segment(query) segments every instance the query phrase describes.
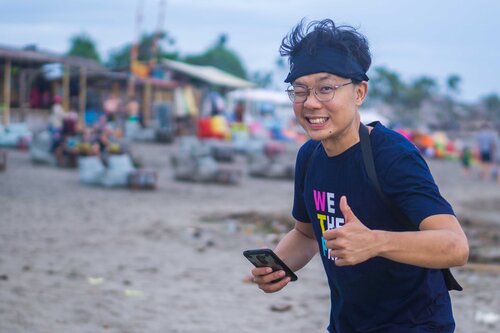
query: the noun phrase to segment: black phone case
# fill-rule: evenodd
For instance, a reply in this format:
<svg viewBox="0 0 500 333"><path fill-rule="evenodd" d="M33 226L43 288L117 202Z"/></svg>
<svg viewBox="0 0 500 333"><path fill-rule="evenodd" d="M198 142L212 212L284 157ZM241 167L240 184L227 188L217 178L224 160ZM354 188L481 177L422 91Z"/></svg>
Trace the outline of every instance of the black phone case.
<svg viewBox="0 0 500 333"><path fill-rule="evenodd" d="M294 272L290 268L270 249L256 249L252 250L247 250L242 253L254 266L259 267L271 267L273 271L282 270L286 272L286 276L290 277L291 281L295 281L298 279Z"/></svg>

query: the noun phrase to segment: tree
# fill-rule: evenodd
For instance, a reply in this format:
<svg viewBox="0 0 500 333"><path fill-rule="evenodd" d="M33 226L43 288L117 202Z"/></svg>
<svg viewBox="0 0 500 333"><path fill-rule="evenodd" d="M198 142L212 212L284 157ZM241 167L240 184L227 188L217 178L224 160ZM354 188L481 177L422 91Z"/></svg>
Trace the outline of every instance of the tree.
<svg viewBox="0 0 500 333"><path fill-rule="evenodd" d="M175 45L175 40L166 32L162 32L158 33L149 33L143 34L138 46L138 61L145 62L149 62L152 60L158 60L162 58L166 58L175 60L178 59L179 55L178 51L167 52L162 44L162 43L169 47ZM130 57L133 44L129 43L116 50L111 52L107 64L108 67L114 69L130 68Z"/></svg>
<svg viewBox="0 0 500 333"><path fill-rule="evenodd" d="M493 93L491 93L481 98L481 103L484 107L486 111L486 115L488 119L496 122L500 122L500 98L497 94Z"/></svg>
<svg viewBox="0 0 500 333"><path fill-rule="evenodd" d="M420 121L420 113L423 102L429 99L436 94L438 86L436 82L433 78L426 76L419 77L409 83L404 82L398 73L387 68L383 67L376 67L371 75L369 94L369 100L373 103L380 102L387 105L392 109L395 120L405 125L413 126Z"/></svg>
<svg viewBox="0 0 500 333"><path fill-rule="evenodd" d="M370 99L376 101L380 101L386 104L394 106L401 105L403 104L403 99L404 91L406 88L404 83L400 78L399 74L384 67L376 67L374 70L374 74L370 82L371 83L369 91Z"/></svg>
<svg viewBox="0 0 500 333"><path fill-rule="evenodd" d="M256 84L258 86L262 88L268 88L272 85L273 79L273 73L271 72L257 71L251 74L250 80Z"/></svg>
<svg viewBox="0 0 500 333"><path fill-rule="evenodd" d="M456 74L452 74L447 77L446 82L447 90L452 93L452 94L457 95L460 93L460 85L462 80L460 76Z"/></svg>
<svg viewBox="0 0 500 333"><path fill-rule="evenodd" d="M194 55L186 56L184 60L185 62L197 65L208 66L212 66L241 78L246 79L247 77L246 71L238 55L233 51L227 48L226 44L229 37L225 34L221 34L215 44L211 46L204 52L198 55Z"/></svg>
<svg viewBox="0 0 500 333"><path fill-rule="evenodd" d="M76 56L91 59L96 61L100 63L100 57L98 52L97 52L95 43L93 39L86 33L81 33L72 37L70 41L70 48L67 54L71 56Z"/></svg>
<svg viewBox="0 0 500 333"><path fill-rule="evenodd" d="M412 84L407 87L404 98L404 104L407 108L412 109L419 109L423 102L431 97L436 93L437 85L436 81L432 78L425 76L421 76L413 81Z"/></svg>
<svg viewBox="0 0 500 333"><path fill-rule="evenodd" d="M443 128L458 127L461 120L466 117L469 110L466 106L457 101L456 99L460 93L460 84L462 80L458 74L450 74L446 79L446 92L443 98L441 112L439 112L437 116L440 121Z"/></svg>

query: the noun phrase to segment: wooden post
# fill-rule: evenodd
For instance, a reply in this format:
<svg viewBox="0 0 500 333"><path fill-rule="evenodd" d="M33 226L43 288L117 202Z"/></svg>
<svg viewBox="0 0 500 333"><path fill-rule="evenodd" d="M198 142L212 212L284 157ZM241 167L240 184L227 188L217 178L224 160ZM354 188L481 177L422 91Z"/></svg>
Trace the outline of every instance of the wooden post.
<svg viewBox="0 0 500 333"><path fill-rule="evenodd" d="M83 66L81 66L80 69L79 93L79 115L80 123L84 126L85 126L85 122L86 102L87 89L86 68Z"/></svg>
<svg viewBox="0 0 500 333"><path fill-rule="evenodd" d="M70 68L68 64L64 64L63 83L63 95L62 99L63 103L63 108L66 112L69 111L70 107L70 100L69 102L70 94L70 90L69 92L70 86Z"/></svg>
<svg viewBox="0 0 500 333"><path fill-rule="evenodd" d="M143 105L143 117L144 125L147 126L149 125L151 118L151 106L152 86L148 79L145 84L144 86Z"/></svg>
<svg viewBox="0 0 500 333"><path fill-rule="evenodd" d="M7 59L5 64L4 71L4 80L3 103L3 108L2 113L3 117L2 122L4 126L8 126L10 123L10 108L11 86L11 63L10 59Z"/></svg>
<svg viewBox="0 0 500 333"><path fill-rule="evenodd" d="M53 80L51 84L51 88L52 96L56 96L56 95L62 98L61 94L60 93L60 87L61 85L59 81L57 80ZM51 100L50 102L52 105L53 101L53 100Z"/></svg>
<svg viewBox="0 0 500 333"><path fill-rule="evenodd" d="M116 82L112 82L111 91L111 95L117 98L121 97L120 96L120 83L115 81Z"/></svg>
<svg viewBox="0 0 500 333"><path fill-rule="evenodd" d="M20 72L19 79L19 102L21 117L21 121L26 121L26 117L27 99L28 92L27 91L27 79L28 73L26 69L22 69Z"/></svg>
<svg viewBox="0 0 500 333"><path fill-rule="evenodd" d="M135 97L136 92L135 91L135 78L133 74L131 74L128 79L127 84L127 100L133 97Z"/></svg>

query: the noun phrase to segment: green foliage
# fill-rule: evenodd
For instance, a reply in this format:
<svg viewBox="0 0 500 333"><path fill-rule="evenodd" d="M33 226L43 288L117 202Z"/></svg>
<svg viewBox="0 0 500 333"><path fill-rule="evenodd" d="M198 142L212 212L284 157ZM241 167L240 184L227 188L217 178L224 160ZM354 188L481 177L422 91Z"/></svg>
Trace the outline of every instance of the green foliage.
<svg viewBox="0 0 500 333"><path fill-rule="evenodd" d="M370 81L369 98L376 101L380 101L390 105L401 105L403 100L403 95L406 88L404 83L400 78L399 74L384 67L376 67Z"/></svg>
<svg viewBox="0 0 500 333"><path fill-rule="evenodd" d="M273 80L273 76L272 72L270 72L256 71L251 74L250 80L253 82L258 86L262 88L269 88L272 84Z"/></svg>
<svg viewBox="0 0 500 333"><path fill-rule="evenodd" d="M457 74L451 74L446 80L446 84L447 88L451 93L455 94L459 94L460 92L460 83L462 82L462 78Z"/></svg>
<svg viewBox="0 0 500 333"><path fill-rule="evenodd" d="M215 44L207 49L206 51L198 55L194 55L186 56L184 61L195 65L212 66L232 74L243 79L247 77L246 71L240 59L236 53L226 47L228 38L226 34L221 34Z"/></svg>
<svg viewBox="0 0 500 333"><path fill-rule="evenodd" d="M369 94L369 99L376 102L381 102L390 106L393 110L397 121L407 125L412 125L420 120L420 108L423 102L431 98L437 94L438 83L431 77L423 76L417 78L411 82L407 83L403 81L398 73L387 68L383 67L376 67L371 75Z"/></svg>
<svg viewBox="0 0 500 333"><path fill-rule="evenodd" d="M500 122L500 98L497 94L493 93L491 93L481 98L481 102L484 106L486 113L487 118L496 122Z"/></svg>
<svg viewBox="0 0 500 333"><path fill-rule="evenodd" d="M100 63L100 57L96 49L95 41L86 33L81 33L81 34L73 36L70 41L70 48L67 54L71 56L76 56L91 59L96 61Z"/></svg>
<svg viewBox="0 0 500 333"><path fill-rule="evenodd" d="M160 33L149 33L143 34L139 43L138 52L138 60L142 62L147 62L153 59L159 60L160 58L178 59L178 51L166 52L164 47L162 46L162 42L169 47L175 45L175 40L166 32L162 32ZM119 69L128 68L130 65L130 60L132 45L132 43L129 43L124 46L116 50L111 52L107 64L108 67L114 69Z"/></svg>
<svg viewBox="0 0 500 333"><path fill-rule="evenodd" d="M428 99L433 96L436 92L437 84L435 80L431 78L426 76L422 76L413 81L410 85L406 87L406 90L404 98L404 103L405 107L412 109L418 109L426 99Z"/></svg>

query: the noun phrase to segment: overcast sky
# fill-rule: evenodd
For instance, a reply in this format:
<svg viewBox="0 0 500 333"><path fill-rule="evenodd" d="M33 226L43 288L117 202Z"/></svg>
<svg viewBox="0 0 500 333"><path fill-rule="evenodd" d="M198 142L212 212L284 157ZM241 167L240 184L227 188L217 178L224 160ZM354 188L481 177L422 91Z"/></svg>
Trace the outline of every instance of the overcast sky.
<svg viewBox="0 0 500 333"><path fill-rule="evenodd" d="M500 31L500 1L492 0L463 1L459 0L361 0L355 1L336 0L166 0L164 27L176 40L175 46L183 55L201 52L213 43L221 33L228 33L228 47L236 51L249 71L274 70L281 38L304 16L308 21L331 17L335 22L353 25L369 38L373 59L373 66L385 66L398 72L407 80L423 75L434 77L443 88L446 77L453 73L462 76L461 87L463 98L470 101L490 93L500 93L498 76L500 72L500 45L498 35ZM153 32L158 25L159 0L0 0L0 44L19 47L29 44L37 44L39 48L60 52L68 51L71 36L85 31L94 39L103 58L107 59L110 51L132 41L136 34L135 20L138 4L143 2L143 20L140 30L144 32Z"/></svg>

